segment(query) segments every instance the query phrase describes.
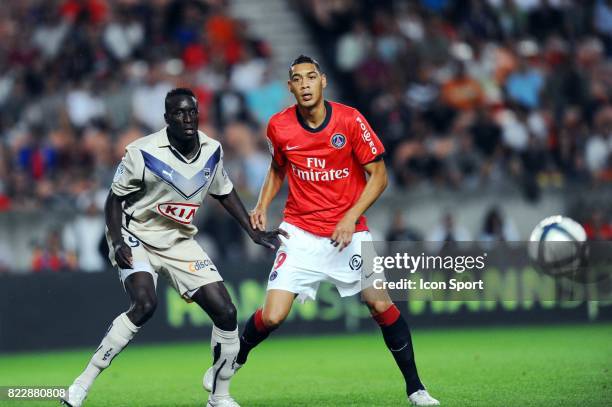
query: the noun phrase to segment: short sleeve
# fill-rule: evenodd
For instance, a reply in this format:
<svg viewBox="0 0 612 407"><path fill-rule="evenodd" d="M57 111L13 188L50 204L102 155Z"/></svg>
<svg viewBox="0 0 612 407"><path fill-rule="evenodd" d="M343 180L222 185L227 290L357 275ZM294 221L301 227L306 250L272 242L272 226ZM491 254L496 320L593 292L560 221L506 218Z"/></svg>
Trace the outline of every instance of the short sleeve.
<svg viewBox="0 0 612 407"><path fill-rule="evenodd" d="M374 160L385 152L384 146L363 115L356 110L355 111L352 120L352 126L348 126L352 128L351 137L353 152L360 164L364 165Z"/></svg>
<svg viewBox="0 0 612 407"><path fill-rule="evenodd" d="M117 168L111 186L113 193L118 196L125 196L141 189L143 185L143 181L144 161L139 150L135 149L127 149L126 153Z"/></svg>
<svg viewBox="0 0 612 407"><path fill-rule="evenodd" d="M267 129L267 141L270 153L273 159L279 167L283 167L286 163L286 159L282 151L281 147L277 143L276 136L273 125L269 122Z"/></svg>
<svg viewBox="0 0 612 407"><path fill-rule="evenodd" d="M234 187L225 169L223 163L223 150L221 150L220 158L212 182L208 191L210 194L217 195L228 195L232 191Z"/></svg>

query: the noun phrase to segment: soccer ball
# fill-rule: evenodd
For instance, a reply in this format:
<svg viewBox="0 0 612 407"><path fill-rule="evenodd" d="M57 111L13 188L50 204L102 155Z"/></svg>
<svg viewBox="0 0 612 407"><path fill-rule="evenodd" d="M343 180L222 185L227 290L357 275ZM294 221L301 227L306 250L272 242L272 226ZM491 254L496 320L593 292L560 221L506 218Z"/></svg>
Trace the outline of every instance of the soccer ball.
<svg viewBox="0 0 612 407"><path fill-rule="evenodd" d="M566 276L582 270L586 263L586 233L584 229L579 223L568 217L558 215L548 217L539 222L532 232L528 244L529 257L546 273L555 276Z"/></svg>

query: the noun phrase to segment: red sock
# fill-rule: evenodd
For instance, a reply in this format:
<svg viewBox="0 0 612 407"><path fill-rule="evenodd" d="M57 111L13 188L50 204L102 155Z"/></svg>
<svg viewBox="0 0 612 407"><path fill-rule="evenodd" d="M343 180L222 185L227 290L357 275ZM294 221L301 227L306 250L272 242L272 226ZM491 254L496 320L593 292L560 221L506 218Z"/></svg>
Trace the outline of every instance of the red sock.
<svg viewBox="0 0 612 407"><path fill-rule="evenodd" d="M262 309L260 308L258 309L257 309L253 316L254 324L258 332L262 333L266 333L270 330L266 327L263 321L262 314Z"/></svg>
<svg viewBox="0 0 612 407"><path fill-rule="evenodd" d="M374 315L373 317L380 326L389 326L396 322L401 315L399 309L393 304L385 311L381 313Z"/></svg>
<svg viewBox="0 0 612 407"><path fill-rule="evenodd" d="M240 337L240 349L236 359L236 363L243 364L246 362L249 352L261 342L269 336L270 330L264 325L262 317L262 309L260 308L250 317L245 326L242 334Z"/></svg>

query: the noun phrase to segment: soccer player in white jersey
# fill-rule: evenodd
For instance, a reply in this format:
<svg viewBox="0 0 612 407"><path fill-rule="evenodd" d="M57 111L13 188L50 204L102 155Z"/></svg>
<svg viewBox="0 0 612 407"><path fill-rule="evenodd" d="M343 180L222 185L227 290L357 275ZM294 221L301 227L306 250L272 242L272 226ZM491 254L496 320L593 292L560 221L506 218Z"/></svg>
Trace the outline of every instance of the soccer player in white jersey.
<svg viewBox="0 0 612 407"><path fill-rule="evenodd" d="M120 279L131 302L129 309L115 318L87 366L69 388L69 396L61 402L72 407L80 407L95 379L134 337L145 322L151 318L156 307L156 284L158 275L162 274L186 301L198 304L210 317L214 323L211 340L211 348L213 355L214 388L208 399L207 407L238 407L229 394L229 381L234 372L234 361L239 349L236 310L215 266L208 256L193 238L198 229L191 222L207 193L217 200L237 220L253 241L271 249L277 248L279 230L268 232L252 228L246 211L223 167L223 153L221 145L198 130L198 103L190 89L178 88L169 92L165 99L165 128L126 146L126 154L117 169L105 207L107 229L106 234L110 249L109 258L118 269Z"/></svg>

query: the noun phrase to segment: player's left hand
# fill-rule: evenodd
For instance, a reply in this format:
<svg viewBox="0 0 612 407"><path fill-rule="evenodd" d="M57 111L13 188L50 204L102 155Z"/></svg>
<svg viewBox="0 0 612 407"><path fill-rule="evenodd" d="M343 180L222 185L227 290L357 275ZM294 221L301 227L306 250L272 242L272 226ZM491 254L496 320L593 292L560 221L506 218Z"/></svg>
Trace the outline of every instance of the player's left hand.
<svg viewBox="0 0 612 407"><path fill-rule="evenodd" d="M276 251L280 247L281 241L280 243L279 234L289 239L289 234L283 229L278 228L271 231L266 231L254 230L253 232L252 239L255 243Z"/></svg>
<svg viewBox="0 0 612 407"><path fill-rule="evenodd" d="M345 217L338 223L331 237L331 242L335 247L339 247L341 252L345 248L351 243L353 235L355 231L355 220Z"/></svg>

